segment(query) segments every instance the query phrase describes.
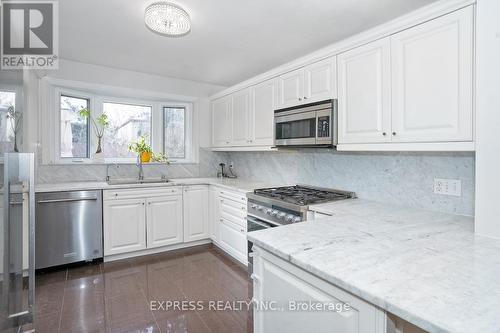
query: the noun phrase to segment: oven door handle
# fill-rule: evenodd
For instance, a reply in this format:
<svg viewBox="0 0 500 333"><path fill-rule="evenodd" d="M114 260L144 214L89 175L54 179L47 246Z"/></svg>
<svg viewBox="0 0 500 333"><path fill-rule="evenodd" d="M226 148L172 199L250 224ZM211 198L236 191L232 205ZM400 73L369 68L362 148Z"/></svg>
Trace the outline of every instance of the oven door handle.
<svg viewBox="0 0 500 333"><path fill-rule="evenodd" d="M270 228L278 226L278 225L271 224L271 223L258 220L255 218L247 215L247 220L260 226L266 228Z"/></svg>

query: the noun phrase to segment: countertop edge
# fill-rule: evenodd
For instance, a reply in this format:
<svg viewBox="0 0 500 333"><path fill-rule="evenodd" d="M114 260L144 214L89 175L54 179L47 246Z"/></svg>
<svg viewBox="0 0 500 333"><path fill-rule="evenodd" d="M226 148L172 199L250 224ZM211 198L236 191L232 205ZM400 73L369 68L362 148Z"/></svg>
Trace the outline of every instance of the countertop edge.
<svg viewBox="0 0 500 333"><path fill-rule="evenodd" d="M202 185L211 185L245 194L261 186L240 186L237 184L227 184L221 183L219 179L203 178L183 178L173 179L167 183L131 184L126 184L110 185L105 182L71 182L39 184L35 185L35 192L39 193L87 190L106 190L129 189L148 188L148 189L177 186ZM256 181L255 184L259 184ZM253 183L249 181L248 183Z"/></svg>

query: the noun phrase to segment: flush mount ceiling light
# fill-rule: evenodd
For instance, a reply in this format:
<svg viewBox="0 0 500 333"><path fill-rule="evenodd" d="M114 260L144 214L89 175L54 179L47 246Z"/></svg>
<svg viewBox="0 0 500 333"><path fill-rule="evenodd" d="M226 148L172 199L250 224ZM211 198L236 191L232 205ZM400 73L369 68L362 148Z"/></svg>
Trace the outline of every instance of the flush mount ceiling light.
<svg viewBox="0 0 500 333"><path fill-rule="evenodd" d="M185 35L190 32L191 26L190 18L187 12L177 5L167 2L158 2L150 5L146 8L145 15L145 22L147 27L153 31L171 37L177 37Z"/></svg>

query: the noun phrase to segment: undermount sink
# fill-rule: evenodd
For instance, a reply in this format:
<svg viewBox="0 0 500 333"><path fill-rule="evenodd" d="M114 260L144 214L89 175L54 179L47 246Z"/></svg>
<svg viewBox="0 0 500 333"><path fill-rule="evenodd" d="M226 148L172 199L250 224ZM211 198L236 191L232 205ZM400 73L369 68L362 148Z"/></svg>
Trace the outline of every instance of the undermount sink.
<svg viewBox="0 0 500 333"><path fill-rule="evenodd" d="M157 178L153 178L151 179L145 179L141 180L137 179L111 179L106 182L110 185L125 185L144 184L154 184L167 183L171 181L165 178L163 179Z"/></svg>

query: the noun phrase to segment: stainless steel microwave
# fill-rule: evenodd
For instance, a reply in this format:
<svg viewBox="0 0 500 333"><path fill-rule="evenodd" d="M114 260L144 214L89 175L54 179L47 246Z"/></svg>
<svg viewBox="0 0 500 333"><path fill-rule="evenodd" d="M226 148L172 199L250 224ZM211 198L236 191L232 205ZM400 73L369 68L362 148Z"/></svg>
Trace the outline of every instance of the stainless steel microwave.
<svg viewBox="0 0 500 333"><path fill-rule="evenodd" d="M295 107L277 110L274 113L275 141L275 146L296 146L303 147L310 146L329 147L337 145L337 100L328 100L321 102L308 104Z"/></svg>

